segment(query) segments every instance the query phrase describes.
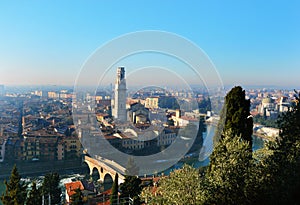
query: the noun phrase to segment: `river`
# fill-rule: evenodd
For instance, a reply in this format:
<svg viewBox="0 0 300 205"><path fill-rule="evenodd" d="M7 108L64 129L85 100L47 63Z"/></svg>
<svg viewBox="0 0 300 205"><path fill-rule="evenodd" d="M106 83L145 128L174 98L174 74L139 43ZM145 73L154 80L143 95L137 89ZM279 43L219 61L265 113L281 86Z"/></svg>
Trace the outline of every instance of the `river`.
<svg viewBox="0 0 300 205"><path fill-rule="evenodd" d="M191 163L194 167L198 168L200 167L207 166L209 163L209 157L213 149L213 138L215 131L216 127L213 125L208 124L207 126L207 130L203 135L204 140L202 149L200 152L200 154L199 159L195 159L187 160L190 165ZM264 140L261 138L257 136L253 135L252 137L253 141L253 147L252 145L253 151L254 151L258 149L263 148L264 144ZM175 169L177 169L181 168L184 164L184 162L178 162L177 164L168 169L163 172L165 175L169 175L169 173Z"/></svg>
<svg viewBox="0 0 300 205"><path fill-rule="evenodd" d="M215 126L209 125L207 127L207 132L204 133L204 140L203 149L201 155L198 160L191 161L194 166L194 167L198 167L207 166L209 163L209 156L213 149L213 138L215 130ZM264 145L264 141L263 139L256 136L253 136L253 150L261 149ZM168 175L172 170L177 169L183 166L183 162L178 162L176 165L164 171L164 174ZM4 181L0 181L0 196L5 190L5 186L3 182ZM60 182L66 182L70 181L70 178L74 176L74 174L67 176ZM0 205L2 205L1 200L0 201Z"/></svg>

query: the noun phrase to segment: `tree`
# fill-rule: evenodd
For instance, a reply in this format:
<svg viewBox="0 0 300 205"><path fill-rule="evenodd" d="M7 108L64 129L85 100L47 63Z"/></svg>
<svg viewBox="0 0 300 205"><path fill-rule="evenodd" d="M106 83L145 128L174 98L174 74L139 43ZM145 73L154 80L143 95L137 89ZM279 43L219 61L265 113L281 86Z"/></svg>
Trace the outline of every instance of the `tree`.
<svg viewBox="0 0 300 205"><path fill-rule="evenodd" d="M210 157L210 164L203 181L201 184L202 200L204 204L251 204L253 194L252 181L252 175L251 175L254 165L252 158L252 153L249 149L249 142L241 140L241 137L237 136L233 136L232 132L229 131L223 134L223 138L219 141Z"/></svg>
<svg viewBox="0 0 300 205"><path fill-rule="evenodd" d="M82 191L81 192L80 188L76 188L78 189L75 189L75 193L71 196L71 205L83 205L84 203L84 197Z"/></svg>
<svg viewBox="0 0 300 205"><path fill-rule="evenodd" d="M45 198L46 199L50 194L51 204L59 204L61 200L61 196L60 198L61 193L61 189L59 186L60 178L58 173L48 173L50 174L46 174L42 185L42 194ZM49 201L48 200L45 200L45 204L48 205Z"/></svg>
<svg viewBox="0 0 300 205"><path fill-rule="evenodd" d="M279 138L274 142L267 143L267 148L272 154L262 159L259 164L257 172L261 177L260 184L260 191L262 193L259 200L265 204L298 204L300 200L300 124L300 93L295 92L295 103L290 110L281 116L278 121L280 130Z"/></svg>
<svg viewBox="0 0 300 205"><path fill-rule="evenodd" d="M278 125L277 121L276 119L268 118L265 117L260 115L257 115L253 117L254 124L255 123L257 123L268 127L279 128ZM279 117L280 119L280 116Z"/></svg>
<svg viewBox="0 0 300 205"><path fill-rule="evenodd" d="M124 184L123 182L120 186L121 191L121 195L120 198L122 199L126 199L129 197L133 199L134 200L134 204L136 205L140 204L140 200L139 196L141 192L142 189L141 184L141 179L136 176L130 176L126 175L128 176L125 176Z"/></svg>
<svg viewBox="0 0 300 205"><path fill-rule="evenodd" d="M28 194L26 201L26 205L33 205L42 204L42 199L41 194L39 189L37 189L36 184L36 183L34 180L32 183L31 189Z"/></svg>
<svg viewBox="0 0 300 205"><path fill-rule="evenodd" d="M221 138L224 133L231 130L232 136L241 136L242 139L248 141L250 146L249 145L249 150L252 150L252 142L253 124L253 120L250 114L250 100L245 100L245 91L239 86L235 86L237 87L232 88L230 92L226 95L225 100L225 104L222 110L219 123L224 123L224 127L223 127L221 135L218 133L214 136L218 139L214 141L216 141ZM223 125L218 125L219 130Z"/></svg>
<svg viewBox="0 0 300 205"><path fill-rule="evenodd" d="M179 205L184 204L188 204L192 205L195 204L199 204L201 195L200 190L200 178L199 171L189 165L185 164L182 169L171 172L169 176L162 178L159 182L159 186L157 190L157 196L154 196L149 199L150 204L175 204Z"/></svg>
<svg viewBox="0 0 300 205"><path fill-rule="evenodd" d="M118 173L116 173L114 183L113 181L112 192L110 198L110 204L113 205L118 204Z"/></svg>
<svg viewBox="0 0 300 205"><path fill-rule="evenodd" d="M18 172L16 165L15 164L12 170L10 178L8 183L6 180L4 181L6 188L5 193L1 195L1 200L4 205L19 205L24 204L24 202L26 198L26 187L22 181L21 183L21 177Z"/></svg>

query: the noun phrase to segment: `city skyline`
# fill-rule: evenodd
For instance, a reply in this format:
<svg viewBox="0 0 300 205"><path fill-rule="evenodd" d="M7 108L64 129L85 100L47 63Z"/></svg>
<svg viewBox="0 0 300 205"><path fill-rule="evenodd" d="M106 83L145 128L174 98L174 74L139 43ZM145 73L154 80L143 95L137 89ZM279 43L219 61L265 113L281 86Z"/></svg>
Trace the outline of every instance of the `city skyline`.
<svg viewBox="0 0 300 205"><path fill-rule="evenodd" d="M279 1L265 2L253 1L239 2L235 1L225 2L218 1L210 2L206 1L176 2L167 1L161 2L156 1L146 2L131 1L130 3L121 1L109 2L102 1L89 4L82 2L37 2L33 1L21 2L2 2L0 4L0 24L2 32L0 34L0 74L1 72L0 83L7 86L18 85L73 85L82 67L91 54L104 44L121 35L132 32L147 30L159 30L174 33L193 42L205 52L214 64L225 85L234 85L238 84L244 86L254 85L261 86L272 85L288 87L298 87L300 43L300 25L299 2L295 1L283 2ZM132 59L136 60L125 59L112 68L112 74L117 66L124 66L128 69L141 66L146 62L156 58L159 63L165 59L157 56L146 55ZM160 63L180 76L186 70L181 63ZM133 73L131 83L136 84L143 83L143 74ZM157 78L158 83L164 79Z"/></svg>

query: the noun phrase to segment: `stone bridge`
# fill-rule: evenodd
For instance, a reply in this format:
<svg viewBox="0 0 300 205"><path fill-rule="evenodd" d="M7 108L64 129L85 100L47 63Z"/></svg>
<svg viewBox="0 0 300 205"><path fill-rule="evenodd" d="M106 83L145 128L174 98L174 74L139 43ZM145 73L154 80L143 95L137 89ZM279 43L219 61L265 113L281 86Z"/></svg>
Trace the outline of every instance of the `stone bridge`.
<svg viewBox="0 0 300 205"><path fill-rule="evenodd" d="M118 183L120 184L124 182L125 176L125 168L120 165L117 163L111 160L105 159L101 157L98 157L95 159L88 156L84 156L84 162L88 165L90 174L91 176L95 173L98 173L99 175L99 180L103 182L110 182L114 180L116 173L118 173Z"/></svg>

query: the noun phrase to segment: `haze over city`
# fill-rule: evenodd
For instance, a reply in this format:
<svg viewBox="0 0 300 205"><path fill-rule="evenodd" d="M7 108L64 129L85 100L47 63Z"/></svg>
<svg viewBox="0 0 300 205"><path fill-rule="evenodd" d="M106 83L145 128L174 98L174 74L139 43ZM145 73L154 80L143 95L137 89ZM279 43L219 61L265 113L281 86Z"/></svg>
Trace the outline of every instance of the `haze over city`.
<svg viewBox="0 0 300 205"><path fill-rule="evenodd" d="M28 1L24 2L2 1L0 5L0 24L1 28L0 39L0 83L7 86L16 85L73 85L82 67L92 53L104 44L121 35L132 32L147 30L159 30L173 33L183 37L193 42L205 52L214 64L225 85L234 85L239 84L245 86L254 85L259 86L272 85L296 88L299 81L300 30L299 25L300 18L298 1L285 2L281 1L226 1L191 1L187 2L159 1L144 2L136 1L116 1L112 2L104 1L86 3L82 1L75 2L63 1L48 2ZM129 70L133 67L148 65L156 59L158 65L165 66L180 76L187 69L180 63L158 55L145 54L125 59L114 67L111 72L113 77L117 66L124 66ZM143 83L148 76L137 72L132 77L130 82L137 85ZM153 82L163 80L164 75L160 75L160 78L153 78Z"/></svg>

